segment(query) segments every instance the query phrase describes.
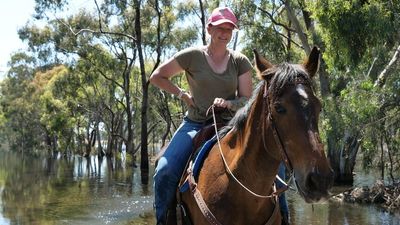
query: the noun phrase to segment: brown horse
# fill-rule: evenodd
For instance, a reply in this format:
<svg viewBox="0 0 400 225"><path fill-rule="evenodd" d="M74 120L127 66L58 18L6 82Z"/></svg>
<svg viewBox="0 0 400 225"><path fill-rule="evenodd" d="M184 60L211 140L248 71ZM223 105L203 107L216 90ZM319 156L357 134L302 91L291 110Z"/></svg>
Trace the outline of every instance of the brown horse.
<svg viewBox="0 0 400 225"><path fill-rule="evenodd" d="M196 184L191 186L191 191L183 192L181 198L194 225L216 224L231 225L247 225L280 224L281 218L276 201L273 197L275 177L277 173L280 162L285 161L287 168L292 172L299 193L307 203L320 201L328 196L328 191L333 182L333 173L325 155L318 131L318 119L321 108L321 104L314 92L311 79L316 74L319 64L319 57L320 51L314 47L307 61L302 65L285 63L278 65L273 65L255 52L257 75L261 80L248 104L238 111L235 116L224 130L220 132L220 140L210 151L202 166ZM202 202L199 206L192 193L199 193ZM200 208L206 208L206 217Z"/></svg>

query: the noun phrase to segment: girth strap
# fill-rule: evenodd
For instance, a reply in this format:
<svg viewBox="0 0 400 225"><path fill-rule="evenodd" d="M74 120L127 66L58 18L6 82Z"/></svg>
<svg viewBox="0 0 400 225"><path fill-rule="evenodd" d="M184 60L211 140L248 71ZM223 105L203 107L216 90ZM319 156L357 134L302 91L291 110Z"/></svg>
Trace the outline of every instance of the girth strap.
<svg viewBox="0 0 400 225"><path fill-rule="evenodd" d="M195 181L193 174L191 162L189 166L187 171L188 173L188 181L191 192L193 195L199 208L204 216L210 224L215 225L222 225L215 217L208 207L203 198L200 192L197 187L197 183Z"/></svg>

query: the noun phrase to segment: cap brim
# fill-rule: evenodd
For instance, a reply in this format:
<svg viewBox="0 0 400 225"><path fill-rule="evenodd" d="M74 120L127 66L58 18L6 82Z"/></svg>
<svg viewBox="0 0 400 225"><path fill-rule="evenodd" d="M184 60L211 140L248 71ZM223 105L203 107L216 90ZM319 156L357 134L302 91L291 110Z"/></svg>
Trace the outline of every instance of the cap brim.
<svg viewBox="0 0 400 225"><path fill-rule="evenodd" d="M239 28L236 24L231 21L227 19L220 19L220 20L213 22L208 23L214 26L215 26L225 23L229 23L233 25L236 29L240 29Z"/></svg>

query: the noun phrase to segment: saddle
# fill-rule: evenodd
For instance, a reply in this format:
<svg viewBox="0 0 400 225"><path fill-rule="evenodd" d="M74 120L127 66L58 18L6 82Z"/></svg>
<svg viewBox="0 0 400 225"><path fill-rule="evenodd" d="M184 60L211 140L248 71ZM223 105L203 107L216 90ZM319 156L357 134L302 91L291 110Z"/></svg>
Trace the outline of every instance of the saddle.
<svg viewBox="0 0 400 225"><path fill-rule="evenodd" d="M211 118L204 122L205 126L197 133L193 139L193 147L194 151L198 150L206 141L212 138L215 134L214 118ZM228 109L217 107L214 108L215 117L215 121L217 128L217 130L219 130L226 125L229 121L225 119L221 118L222 117L218 115L220 115L225 111ZM210 108L207 114L208 115L210 110Z"/></svg>
<svg viewBox="0 0 400 225"><path fill-rule="evenodd" d="M204 127L197 133L193 139L193 150L195 151L199 149L204 143L214 137L215 133L215 127L213 123L211 124L209 124ZM221 122L216 124L217 128L217 130L221 130L219 129L225 126L225 123Z"/></svg>

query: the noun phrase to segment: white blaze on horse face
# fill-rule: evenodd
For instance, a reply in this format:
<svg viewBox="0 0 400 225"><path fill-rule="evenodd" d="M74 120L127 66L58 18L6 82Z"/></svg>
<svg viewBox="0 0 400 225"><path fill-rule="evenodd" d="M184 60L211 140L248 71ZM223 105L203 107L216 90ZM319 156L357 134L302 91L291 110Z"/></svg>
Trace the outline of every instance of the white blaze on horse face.
<svg viewBox="0 0 400 225"><path fill-rule="evenodd" d="M304 87L302 85L298 85L296 88L296 89L300 96L301 96L306 99L308 99L308 96L305 90L304 91Z"/></svg>
<svg viewBox="0 0 400 225"><path fill-rule="evenodd" d="M304 86L302 85L298 85L296 88L297 93L300 95L303 100L302 105L302 106L306 106L308 104L308 96L305 90L304 91ZM306 105L304 105L305 103Z"/></svg>
<svg viewBox="0 0 400 225"><path fill-rule="evenodd" d="M303 85L297 85L296 90L300 97L301 101L301 106L303 109L307 107L308 107L309 100L307 92L305 90ZM305 117L306 115L306 120L310 119L307 117L310 115L306 114Z"/></svg>

